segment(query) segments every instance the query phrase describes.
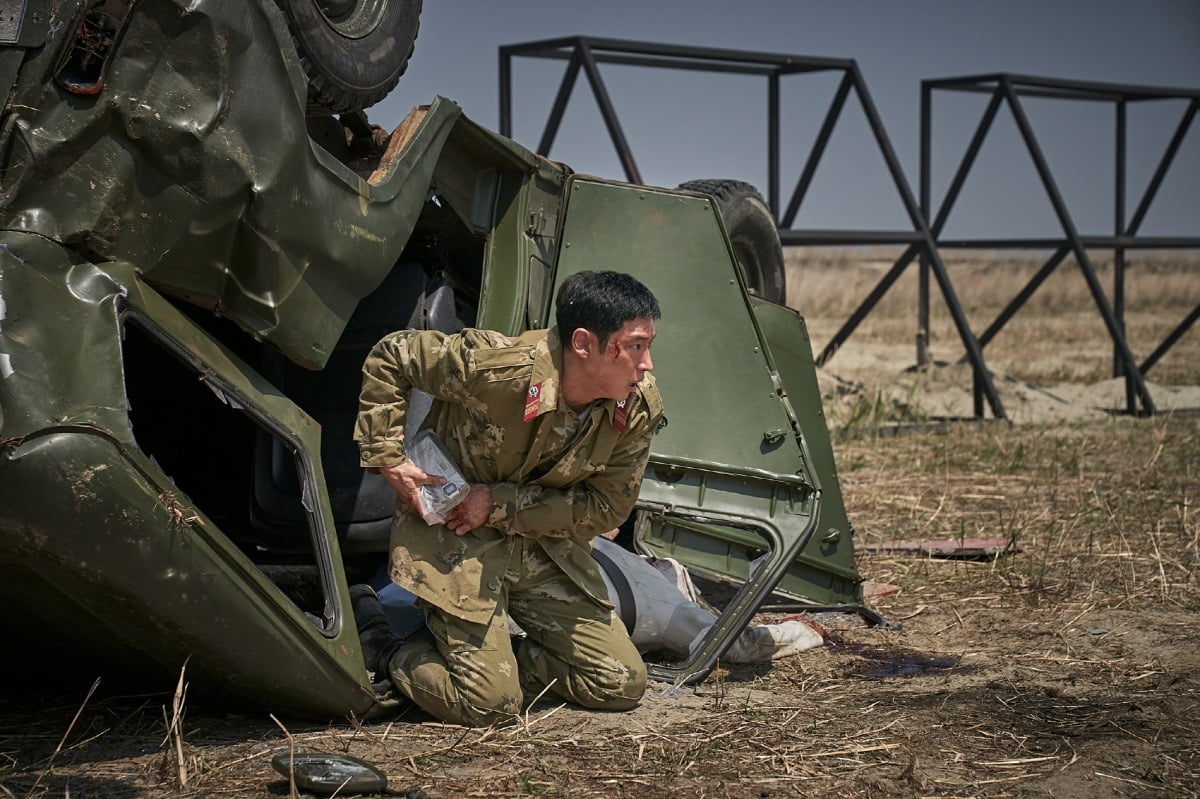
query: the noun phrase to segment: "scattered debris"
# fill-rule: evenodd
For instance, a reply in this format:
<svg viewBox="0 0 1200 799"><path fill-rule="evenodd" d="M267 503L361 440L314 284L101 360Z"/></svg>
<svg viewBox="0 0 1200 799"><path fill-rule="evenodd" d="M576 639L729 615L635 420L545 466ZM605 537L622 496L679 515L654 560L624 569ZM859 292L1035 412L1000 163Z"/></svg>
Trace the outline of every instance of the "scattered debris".
<svg viewBox="0 0 1200 799"><path fill-rule="evenodd" d="M901 587L887 583L881 583L870 581L864 581L863 586L863 597L865 601L873 600L881 598L893 596L899 593Z"/></svg>
<svg viewBox="0 0 1200 799"><path fill-rule="evenodd" d="M273 768L282 775L294 781L295 786L301 790L326 795L380 794L387 790L387 776L380 770L366 762L350 756L318 752L282 752L272 758L271 763Z"/></svg>
<svg viewBox="0 0 1200 799"><path fill-rule="evenodd" d="M878 554L889 553L914 554L932 558L959 559L994 559L1003 555L1016 553L1020 550L1008 539L992 538L963 538L920 541L887 541L876 544L865 544L861 548L864 552Z"/></svg>

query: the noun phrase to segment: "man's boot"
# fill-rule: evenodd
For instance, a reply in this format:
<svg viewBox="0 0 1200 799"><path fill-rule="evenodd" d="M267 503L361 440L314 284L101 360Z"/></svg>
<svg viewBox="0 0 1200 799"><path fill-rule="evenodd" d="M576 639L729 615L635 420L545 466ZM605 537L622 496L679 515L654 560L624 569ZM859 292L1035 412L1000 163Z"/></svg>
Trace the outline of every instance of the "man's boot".
<svg viewBox="0 0 1200 799"><path fill-rule="evenodd" d="M388 663L393 655L407 640L394 634L390 627L385 611L374 589L365 584L356 584L349 587L352 613L354 617L367 669L375 674L376 679L388 678Z"/></svg>

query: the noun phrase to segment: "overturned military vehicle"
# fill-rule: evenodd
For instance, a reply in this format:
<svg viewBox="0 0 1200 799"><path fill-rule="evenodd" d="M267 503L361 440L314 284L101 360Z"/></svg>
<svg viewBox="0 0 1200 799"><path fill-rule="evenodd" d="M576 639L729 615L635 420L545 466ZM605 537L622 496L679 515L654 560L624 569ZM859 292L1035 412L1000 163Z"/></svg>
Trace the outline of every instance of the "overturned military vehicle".
<svg viewBox="0 0 1200 799"><path fill-rule="evenodd" d="M417 108L390 135L370 126L361 110L391 90L412 49L420 3L282 0L17 0L0 20L0 89L7 90L0 130L0 596L11 620L9 645L47 659L62 645L100 671L128 665L174 679L186 661L188 680L211 695L313 718L365 717L387 707L368 678L349 611L347 584L380 564L395 499L384 481L361 471L351 435L364 352L384 333L406 327L484 327L511 333L548 324L556 282L580 268L612 268L635 273L664 306L655 362L669 422L656 438L637 509L621 539L640 552L673 556L701 576L741 586L702 644L682 660L654 664L652 674L674 681L701 680L766 599L866 611L802 318L749 290L714 198L703 193L640 187L575 174L472 122L445 98ZM360 74L364 47L389 54L375 74Z"/></svg>

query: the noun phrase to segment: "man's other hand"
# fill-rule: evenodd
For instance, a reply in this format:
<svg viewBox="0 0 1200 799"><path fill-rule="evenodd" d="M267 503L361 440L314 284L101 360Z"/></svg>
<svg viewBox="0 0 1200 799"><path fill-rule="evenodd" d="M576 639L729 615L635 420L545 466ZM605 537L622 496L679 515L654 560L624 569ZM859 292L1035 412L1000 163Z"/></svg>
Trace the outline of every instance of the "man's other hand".
<svg viewBox="0 0 1200 799"><path fill-rule="evenodd" d="M481 526L492 512L492 494L490 486L485 484L471 484L468 496L451 510L443 523L457 535L461 536Z"/></svg>
<svg viewBox="0 0 1200 799"><path fill-rule="evenodd" d="M400 500L420 514L419 489L426 485L436 487L445 484L445 478L441 476L428 474L411 462L406 462L392 466L379 468L379 471L398 494Z"/></svg>

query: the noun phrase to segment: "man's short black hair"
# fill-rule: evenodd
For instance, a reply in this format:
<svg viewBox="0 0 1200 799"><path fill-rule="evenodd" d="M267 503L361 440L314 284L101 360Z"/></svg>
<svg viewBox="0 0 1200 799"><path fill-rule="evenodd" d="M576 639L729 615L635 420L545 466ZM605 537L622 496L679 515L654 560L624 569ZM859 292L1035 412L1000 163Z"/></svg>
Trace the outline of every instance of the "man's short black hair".
<svg viewBox="0 0 1200 799"><path fill-rule="evenodd" d="M659 319L661 314L657 300L647 287L630 275L613 271L581 271L566 278L560 286L556 300L556 323L561 337L566 341L575 329L582 328L596 334L602 347L606 345L610 336L634 319L642 318Z"/></svg>

